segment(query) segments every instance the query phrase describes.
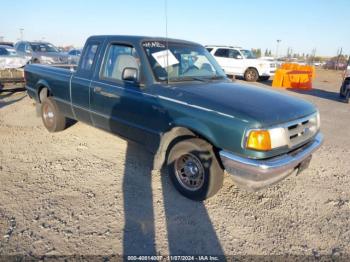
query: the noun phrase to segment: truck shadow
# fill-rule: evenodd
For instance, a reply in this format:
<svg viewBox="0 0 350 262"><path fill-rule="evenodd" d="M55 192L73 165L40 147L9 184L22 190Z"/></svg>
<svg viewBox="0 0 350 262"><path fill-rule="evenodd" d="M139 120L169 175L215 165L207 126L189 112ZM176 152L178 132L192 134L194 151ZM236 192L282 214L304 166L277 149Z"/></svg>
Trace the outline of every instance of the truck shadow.
<svg viewBox="0 0 350 262"><path fill-rule="evenodd" d="M154 216L152 180L153 158L152 154L145 150L143 146L136 144L132 142L128 142L126 154L123 185L124 199L124 209L125 223L123 235L123 255L156 255L155 222L157 218ZM169 251L169 255L204 255L202 254L220 255L224 254L212 223L203 202L196 202L188 199L180 195L173 187L165 169L161 170L161 179L166 227ZM158 240L164 242L163 238Z"/></svg>
<svg viewBox="0 0 350 262"><path fill-rule="evenodd" d="M11 105L12 104L20 101L26 97L26 94L22 94L24 95L19 97L13 98L12 96L17 93L25 91L25 89L20 88L17 88L13 89L4 89L0 90L0 108ZM5 100L6 98L6 102Z"/></svg>
<svg viewBox="0 0 350 262"><path fill-rule="evenodd" d="M317 97L320 98L333 101L340 102L341 102L341 100L338 92L333 92L315 88L314 88L310 90L292 89L288 89L288 91L294 92L300 94Z"/></svg>

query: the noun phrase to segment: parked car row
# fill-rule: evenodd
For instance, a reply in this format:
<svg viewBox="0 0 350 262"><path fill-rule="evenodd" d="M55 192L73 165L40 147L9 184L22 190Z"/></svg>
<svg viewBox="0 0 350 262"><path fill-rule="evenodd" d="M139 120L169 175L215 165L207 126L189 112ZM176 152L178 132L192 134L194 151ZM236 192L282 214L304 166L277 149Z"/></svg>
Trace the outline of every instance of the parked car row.
<svg viewBox="0 0 350 262"><path fill-rule="evenodd" d="M52 64L50 65L65 64L78 64L80 57L81 53L81 49L73 49L68 52L62 52L56 47L53 44L46 42L24 41L20 41L15 44L11 42L0 42L0 69L16 68L20 68L29 63Z"/></svg>

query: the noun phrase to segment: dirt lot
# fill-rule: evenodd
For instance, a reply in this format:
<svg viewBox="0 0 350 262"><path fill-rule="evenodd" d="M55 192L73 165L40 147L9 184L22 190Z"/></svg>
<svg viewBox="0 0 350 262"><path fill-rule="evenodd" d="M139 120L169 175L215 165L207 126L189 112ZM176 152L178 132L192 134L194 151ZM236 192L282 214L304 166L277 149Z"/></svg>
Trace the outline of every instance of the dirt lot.
<svg viewBox="0 0 350 262"><path fill-rule="evenodd" d="M314 156L310 168L298 177L293 176L275 186L257 193L250 193L237 189L226 174L224 186L218 195L202 203L192 202L182 197L174 190L167 177L151 169L152 156L136 145L129 144L120 138L81 123L76 124L62 132L54 134L48 133L35 113L33 102L24 92L0 93L0 254L53 255L87 254L94 255L129 254L200 254L253 255L290 254L312 256L350 254L350 105L341 103L337 100L341 78L339 73L318 71L313 91L303 93L291 91L281 91L313 102L320 108L325 144ZM268 88L266 84L258 83L263 88Z"/></svg>

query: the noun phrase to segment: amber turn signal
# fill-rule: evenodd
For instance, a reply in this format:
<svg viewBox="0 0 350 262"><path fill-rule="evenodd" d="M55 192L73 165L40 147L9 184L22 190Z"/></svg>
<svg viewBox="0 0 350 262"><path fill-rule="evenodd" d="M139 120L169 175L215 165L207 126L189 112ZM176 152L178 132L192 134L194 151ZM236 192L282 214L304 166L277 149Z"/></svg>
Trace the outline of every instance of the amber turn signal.
<svg viewBox="0 0 350 262"><path fill-rule="evenodd" d="M271 142L270 133L266 130L252 130L249 134L247 141L246 147L250 149L265 151L271 150L272 149Z"/></svg>

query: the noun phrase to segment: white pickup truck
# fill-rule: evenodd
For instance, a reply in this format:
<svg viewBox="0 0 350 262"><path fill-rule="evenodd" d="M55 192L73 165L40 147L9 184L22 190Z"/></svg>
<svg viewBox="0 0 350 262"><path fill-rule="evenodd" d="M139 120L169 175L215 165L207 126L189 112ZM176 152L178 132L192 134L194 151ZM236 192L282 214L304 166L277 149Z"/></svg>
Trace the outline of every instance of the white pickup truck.
<svg viewBox="0 0 350 262"><path fill-rule="evenodd" d="M251 81L251 82L259 80L265 81L275 74L276 68L276 63L271 61L267 61L262 59L257 59L253 53L249 50L238 47L228 46L206 46L206 48L216 59L219 64L223 69L227 75L232 75L244 77L245 81Z"/></svg>

